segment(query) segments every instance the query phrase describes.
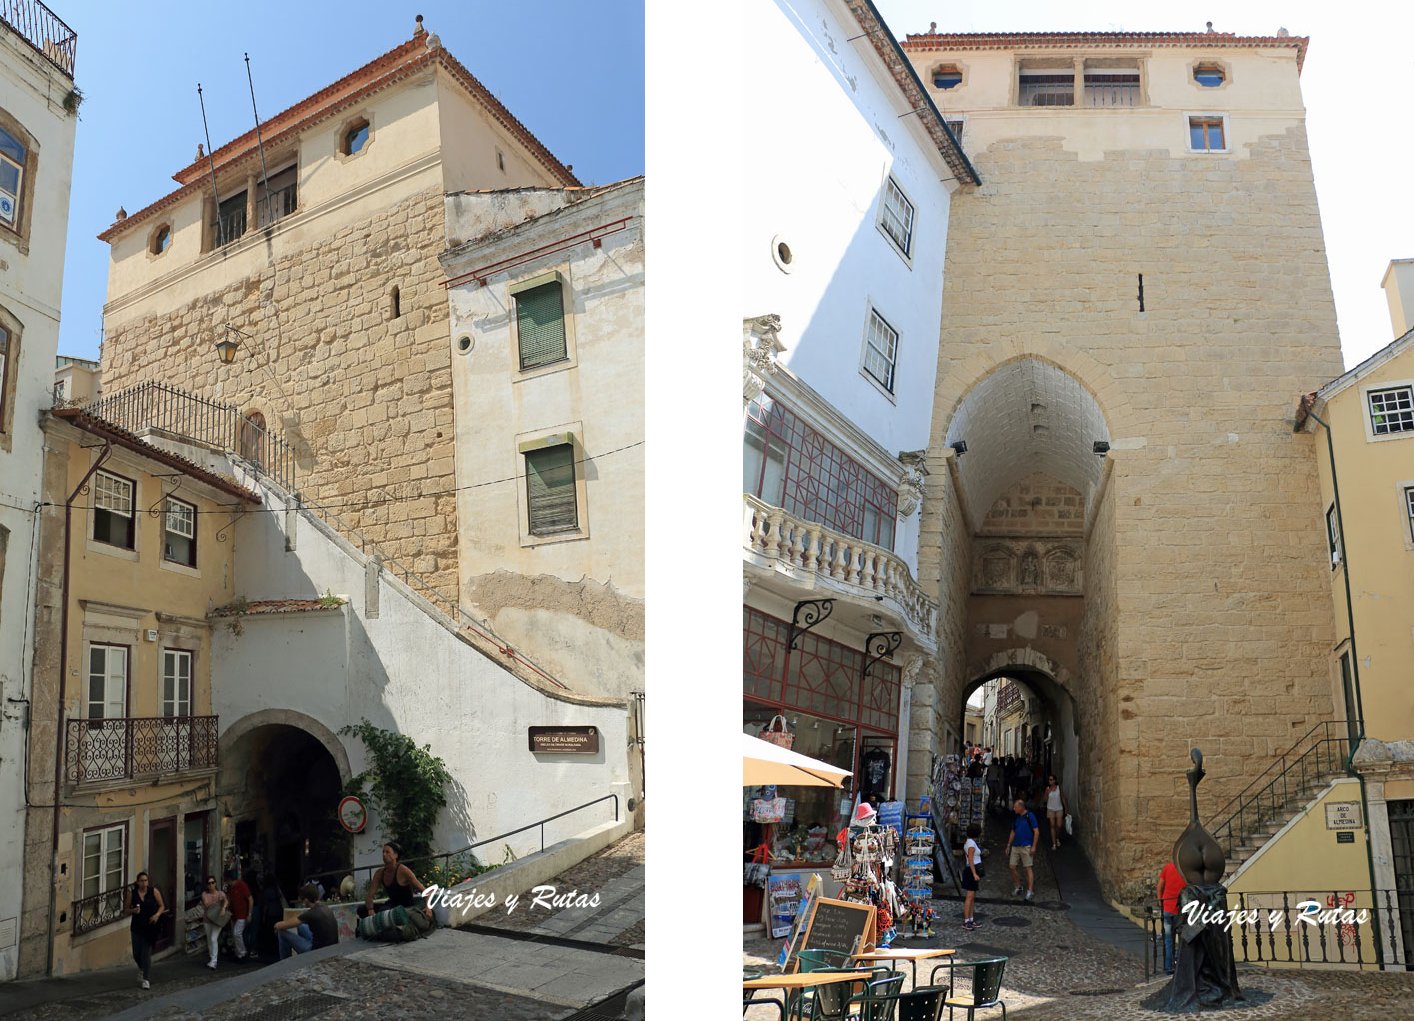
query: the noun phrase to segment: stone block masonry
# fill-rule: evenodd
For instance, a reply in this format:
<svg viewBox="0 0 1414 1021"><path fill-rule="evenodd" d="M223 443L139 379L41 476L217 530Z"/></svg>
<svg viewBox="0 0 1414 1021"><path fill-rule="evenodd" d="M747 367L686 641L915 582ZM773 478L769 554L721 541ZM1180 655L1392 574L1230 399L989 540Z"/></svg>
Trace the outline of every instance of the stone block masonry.
<svg viewBox="0 0 1414 1021"><path fill-rule="evenodd" d="M269 428L284 435L296 448L301 498L342 531L357 530L385 557L393 558L449 600L457 599L456 512L448 310L438 256L446 244L441 190L427 190L268 263L259 274L222 283L179 307L161 307L161 291L108 329L103 352L104 389L109 393L146 380L161 380L262 414ZM248 334L233 365L220 365L211 344L227 323ZM394 318L390 293L399 288L400 314Z"/></svg>
<svg viewBox="0 0 1414 1021"><path fill-rule="evenodd" d="M985 184L954 198L949 229L933 449L943 449L950 420L965 395L991 372L1020 357L1057 364L1095 396L1114 442L1108 480L1085 541L1085 603L1074 686L1081 758L1076 821L1109 894L1132 897L1151 884L1186 821L1186 748L1203 747L1210 777L1201 791L1204 813L1214 813L1317 720L1331 718L1329 579L1311 437L1291 434L1293 398L1312 380L1334 378L1342 369L1333 303L1304 129L1297 122L1250 145L1244 159L1139 149L1085 162L1054 137L1005 138L971 155ZM958 577L938 555L965 546L952 533L961 517L925 508L924 583L939 585L941 607L957 606ZM962 713L946 669L938 711ZM1144 276L1145 310L1136 301L1140 273Z"/></svg>

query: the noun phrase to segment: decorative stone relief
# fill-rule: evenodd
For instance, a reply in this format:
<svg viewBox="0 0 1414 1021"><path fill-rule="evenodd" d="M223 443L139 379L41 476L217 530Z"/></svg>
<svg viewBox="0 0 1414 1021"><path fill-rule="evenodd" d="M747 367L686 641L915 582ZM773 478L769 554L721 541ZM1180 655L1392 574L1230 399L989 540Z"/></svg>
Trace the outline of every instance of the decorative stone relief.
<svg viewBox="0 0 1414 1021"><path fill-rule="evenodd" d="M926 451L908 451L900 453L898 459L906 467L898 488L898 511L900 516L906 519L914 514L921 505L926 479L928 473L925 462Z"/></svg>
<svg viewBox="0 0 1414 1021"><path fill-rule="evenodd" d="M1078 541L1071 539L1029 539L999 537L979 543L974 552L973 571L973 591L980 594L1079 594L1083 591L1082 548Z"/></svg>
<svg viewBox="0 0 1414 1021"><path fill-rule="evenodd" d="M743 320L744 383L743 388L744 402L748 403L760 395L765 389L768 377L776 373L778 366L777 357L785 349L778 336L781 323L779 315L769 314Z"/></svg>
<svg viewBox="0 0 1414 1021"><path fill-rule="evenodd" d="M1064 640L1067 636L1067 628L1063 625L1044 624L1040 626L1040 635L1044 638Z"/></svg>

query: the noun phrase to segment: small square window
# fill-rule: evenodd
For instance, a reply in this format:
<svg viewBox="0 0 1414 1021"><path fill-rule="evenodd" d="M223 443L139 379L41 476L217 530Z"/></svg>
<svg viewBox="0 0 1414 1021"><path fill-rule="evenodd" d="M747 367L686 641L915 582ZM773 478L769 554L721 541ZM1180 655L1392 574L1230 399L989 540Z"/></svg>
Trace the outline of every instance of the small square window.
<svg viewBox="0 0 1414 1021"><path fill-rule="evenodd" d="M164 560L191 567L196 567L196 510L194 506L178 500L167 498L164 520Z"/></svg>
<svg viewBox="0 0 1414 1021"><path fill-rule="evenodd" d="M341 139L340 150L341 154L348 156L357 154L366 146L370 136L370 123L365 119L359 119L347 127Z"/></svg>
<svg viewBox="0 0 1414 1021"><path fill-rule="evenodd" d="M871 309L867 328L863 368L865 372L892 395L894 388L898 334L875 310Z"/></svg>
<svg viewBox="0 0 1414 1021"><path fill-rule="evenodd" d="M1388 435L1414 431L1414 386L1401 386L1367 392L1367 398L1372 428L1374 435Z"/></svg>
<svg viewBox="0 0 1414 1021"><path fill-rule="evenodd" d="M562 286L559 280L553 281L515 293L517 332L520 370L526 370L564 360L568 357L566 343Z"/></svg>
<svg viewBox="0 0 1414 1021"><path fill-rule="evenodd" d="M1226 151L1225 130L1224 119L1219 116L1202 115L1189 117L1190 143L1190 150L1197 152L1207 151L1211 152Z"/></svg>
<svg viewBox="0 0 1414 1021"><path fill-rule="evenodd" d="M881 225L886 233L894 242L905 256L911 255L911 242L913 230L914 206L897 185L893 178L889 177L886 182L881 212Z"/></svg>
<svg viewBox="0 0 1414 1021"><path fill-rule="evenodd" d="M152 234L151 253L155 255L163 254L170 246L172 235L170 225L163 224Z"/></svg>
<svg viewBox="0 0 1414 1021"><path fill-rule="evenodd" d="M525 452L528 517L528 530L531 535L542 536L577 530L579 526L577 506L574 448L572 444L561 444Z"/></svg>
<svg viewBox="0 0 1414 1021"><path fill-rule="evenodd" d="M963 76L959 68L955 65L941 65L933 71L933 87L943 90L950 90L961 84Z"/></svg>
<svg viewBox="0 0 1414 1021"><path fill-rule="evenodd" d="M947 120L946 124L953 133L954 137L960 142L962 138L965 124L964 120Z"/></svg>
<svg viewBox="0 0 1414 1021"><path fill-rule="evenodd" d="M129 480L100 470L95 476L92 484L93 498L93 539L98 542L130 550L135 549L135 517L133 507L134 484Z"/></svg>

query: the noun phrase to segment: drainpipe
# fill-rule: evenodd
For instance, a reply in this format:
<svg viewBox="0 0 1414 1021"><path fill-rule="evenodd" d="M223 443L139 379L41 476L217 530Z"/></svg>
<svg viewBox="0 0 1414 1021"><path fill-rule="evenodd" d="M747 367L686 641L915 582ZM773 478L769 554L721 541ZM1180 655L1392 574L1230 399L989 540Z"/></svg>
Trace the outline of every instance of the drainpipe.
<svg viewBox="0 0 1414 1021"><path fill-rule="evenodd" d="M64 739L64 696L67 671L67 654L71 557L71 531L72 505L97 471L111 455L112 441L105 438L101 451L88 471L65 502L63 569L61 587L61 618L59 678L56 694L56 725L51 857L51 875L54 881L50 884L48 922L46 974L53 975L55 922L57 908L58 856Z"/></svg>
<svg viewBox="0 0 1414 1021"><path fill-rule="evenodd" d="M1357 731L1344 764L1347 774L1357 779L1360 789L1362 812L1366 827L1366 853L1371 895L1372 930L1375 940L1377 962L1383 971L1385 963L1378 908L1376 900L1377 883L1370 836L1370 818L1365 777L1353 766L1353 757L1366 736L1351 590L1349 556L1343 529L1343 513L1341 508L1331 427L1308 406L1304 411L1325 430L1332 478L1334 503L1346 596L1351 666L1357 713Z"/></svg>

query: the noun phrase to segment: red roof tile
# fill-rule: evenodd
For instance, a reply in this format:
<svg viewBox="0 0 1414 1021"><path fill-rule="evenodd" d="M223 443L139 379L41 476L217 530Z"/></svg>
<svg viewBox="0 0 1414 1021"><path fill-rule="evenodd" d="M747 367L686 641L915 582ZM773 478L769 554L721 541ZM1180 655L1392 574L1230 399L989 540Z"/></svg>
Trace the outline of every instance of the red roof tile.
<svg viewBox="0 0 1414 1021"><path fill-rule="evenodd" d="M582 183L461 63L444 48L428 49L425 35L410 39L343 78L261 123L261 140L267 148L279 144L311 126L329 118L374 93L383 90L425 68L439 65L499 124L526 147L544 168L565 186L578 186ZM257 154L257 135L254 128L172 175L182 187L108 227L97 238L108 242L142 220L200 190L213 163L218 173Z"/></svg>

